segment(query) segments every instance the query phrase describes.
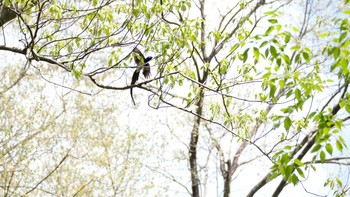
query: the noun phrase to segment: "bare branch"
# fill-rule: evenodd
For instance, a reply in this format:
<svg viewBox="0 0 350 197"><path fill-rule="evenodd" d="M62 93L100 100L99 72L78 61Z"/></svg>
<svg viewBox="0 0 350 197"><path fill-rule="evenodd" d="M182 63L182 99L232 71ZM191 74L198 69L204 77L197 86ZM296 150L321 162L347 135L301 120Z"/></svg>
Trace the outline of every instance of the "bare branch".
<svg viewBox="0 0 350 197"><path fill-rule="evenodd" d="M65 155L55 167L54 169L49 172L50 173L46 175L48 176L46 176L41 180L31 189L24 194L26 195L32 192L33 191L42 183L54 173L63 163L67 158L69 155L70 150L69 149Z"/></svg>

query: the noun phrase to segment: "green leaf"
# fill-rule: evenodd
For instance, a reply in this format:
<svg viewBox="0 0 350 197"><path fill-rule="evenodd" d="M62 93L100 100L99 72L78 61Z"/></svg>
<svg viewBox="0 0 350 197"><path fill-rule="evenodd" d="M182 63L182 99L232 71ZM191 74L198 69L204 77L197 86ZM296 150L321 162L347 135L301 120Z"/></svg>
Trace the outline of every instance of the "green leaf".
<svg viewBox="0 0 350 197"><path fill-rule="evenodd" d="M294 184L292 185L296 185L299 183L299 179L298 178L294 173L289 179L290 182Z"/></svg>
<svg viewBox="0 0 350 197"><path fill-rule="evenodd" d="M253 49L254 56L256 60L259 60L260 53L258 49L255 47Z"/></svg>
<svg viewBox="0 0 350 197"><path fill-rule="evenodd" d="M278 54L276 48L274 46L270 46L270 50L271 54L273 57L277 57Z"/></svg>
<svg viewBox="0 0 350 197"><path fill-rule="evenodd" d="M322 33L318 36L322 39L328 37L330 33L328 32L324 32Z"/></svg>
<svg viewBox="0 0 350 197"><path fill-rule="evenodd" d="M132 10L134 11L132 13L134 17L137 17L139 15L140 11L141 10L136 8Z"/></svg>
<svg viewBox="0 0 350 197"><path fill-rule="evenodd" d="M284 149L289 150L293 149L292 148L292 146L288 145L287 144L284 148Z"/></svg>
<svg viewBox="0 0 350 197"><path fill-rule="evenodd" d="M299 101L303 100L301 98L301 91L297 88L295 91L295 98Z"/></svg>
<svg viewBox="0 0 350 197"><path fill-rule="evenodd" d="M248 57L248 54L249 48L245 50L243 54L243 63L245 63Z"/></svg>
<svg viewBox="0 0 350 197"><path fill-rule="evenodd" d="M284 41L286 44L289 43L291 37L289 33L285 35L285 37Z"/></svg>
<svg viewBox="0 0 350 197"><path fill-rule="evenodd" d="M72 53L73 49L72 45L70 43L69 45L68 43L67 48L68 53Z"/></svg>
<svg viewBox="0 0 350 197"><path fill-rule="evenodd" d="M190 34L189 36L189 40L193 42L196 42L197 38L198 37L194 34Z"/></svg>
<svg viewBox="0 0 350 197"><path fill-rule="evenodd" d="M220 40L222 36L220 31L214 31L212 32L214 37L215 37L215 40Z"/></svg>
<svg viewBox="0 0 350 197"><path fill-rule="evenodd" d="M342 152L343 151L343 147L342 143L338 140L336 140L336 146L338 150L338 151Z"/></svg>
<svg viewBox="0 0 350 197"><path fill-rule="evenodd" d="M81 79L80 78L82 71L74 69L72 71L73 76L77 79Z"/></svg>
<svg viewBox="0 0 350 197"><path fill-rule="evenodd" d="M271 175L271 176L268 177L268 180L272 180L279 176L281 174L277 172L273 172Z"/></svg>
<svg viewBox="0 0 350 197"><path fill-rule="evenodd" d="M311 168L315 171L316 171L316 167L313 165L311 165Z"/></svg>
<svg viewBox="0 0 350 197"><path fill-rule="evenodd" d="M342 144L343 146L347 147L347 146L344 139L343 140L342 136L339 136L338 139Z"/></svg>
<svg viewBox="0 0 350 197"><path fill-rule="evenodd" d="M245 37L243 33L240 33L240 35L239 33L237 37L239 41L241 41L245 39Z"/></svg>
<svg viewBox="0 0 350 197"><path fill-rule="evenodd" d="M269 15L276 16L276 12L274 11L268 11L264 13L267 17Z"/></svg>
<svg viewBox="0 0 350 197"><path fill-rule="evenodd" d="M316 144L316 145L311 151L311 153L316 152L319 150L320 150L321 146L320 144Z"/></svg>
<svg viewBox="0 0 350 197"><path fill-rule="evenodd" d="M288 165L285 169L285 177L288 177L286 178L290 177L290 176L293 172L294 168L293 165Z"/></svg>
<svg viewBox="0 0 350 197"><path fill-rule="evenodd" d="M274 84L270 84L270 90L269 95L271 98L274 97L276 90L277 89L275 85Z"/></svg>
<svg viewBox="0 0 350 197"><path fill-rule="evenodd" d="M268 43L269 42L265 41L262 43L260 43L262 44L258 47L261 48L267 45Z"/></svg>
<svg viewBox="0 0 350 197"><path fill-rule="evenodd" d="M350 104L346 104L345 107L346 110L349 114L350 112Z"/></svg>
<svg viewBox="0 0 350 197"><path fill-rule="evenodd" d="M337 59L340 55L340 48L338 47L334 47L332 50L333 55L334 59Z"/></svg>
<svg viewBox="0 0 350 197"><path fill-rule="evenodd" d="M291 50L296 51L300 49L301 47L299 45L295 45L291 47Z"/></svg>
<svg viewBox="0 0 350 197"><path fill-rule="evenodd" d="M320 154L320 158L322 163L324 163L326 156L325 152L323 151L321 151Z"/></svg>
<svg viewBox="0 0 350 197"><path fill-rule="evenodd" d="M350 15L350 10L347 10L343 11L343 15L344 14Z"/></svg>
<svg viewBox="0 0 350 197"><path fill-rule="evenodd" d="M341 129L343 125L342 120L338 120L340 121L335 121L334 124L337 129L341 130Z"/></svg>
<svg viewBox="0 0 350 197"><path fill-rule="evenodd" d="M262 78L266 79L270 79L268 78L273 74L270 72L268 72L262 76Z"/></svg>
<svg viewBox="0 0 350 197"><path fill-rule="evenodd" d="M310 62L310 57L308 53L304 51L303 50L302 55L303 57L306 62Z"/></svg>
<svg viewBox="0 0 350 197"><path fill-rule="evenodd" d="M297 54L295 57L295 61L294 59L295 63L300 63L301 62L300 59L300 54Z"/></svg>
<svg viewBox="0 0 350 197"><path fill-rule="evenodd" d="M284 120L284 127L286 131L289 131L290 127L291 127L292 123L291 119L288 117L287 116Z"/></svg>
<svg viewBox="0 0 350 197"><path fill-rule="evenodd" d="M279 83L280 88L283 89L285 85L285 81L284 80L280 80Z"/></svg>
<svg viewBox="0 0 350 197"><path fill-rule="evenodd" d="M108 61L107 65L109 66L107 67L111 67L113 63L113 58L110 58Z"/></svg>
<svg viewBox="0 0 350 197"><path fill-rule="evenodd" d="M274 26L270 26L267 30L266 29L265 36L267 36L274 30Z"/></svg>
<svg viewBox="0 0 350 197"><path fill-rule="evenodd" d="M181 6L181 10L184 11L186 11L187 8L185 4L182 4Z"/></svg>
<svg viewBox="0 0 350 197"><path fill-rule="evenodd" d="M236 51L236 50L239 46L239 44L237 43L231 47L230 52L232 52Z"/></svg>
<svg viewBox="0 0 350 197"><path fill-rule="evenodd" d="M282 155L281 162L282 164L286 164L289 163L290 159L289 155L287 154L289 153L285 153Z"/></svg>
<svg viewBox="0 0 350 197"><path fill-rule="evenodd" d="M276 72L281 66L282 61L281 58L277 57L276 60L277 67L276 65L275 70Z"/></svg>
<svg viewBox="0 0 350 197"><path fill-rule="evenodd" d="M283 27L279 24L277 25L276 26L276 30L279 31L281 31L279 30Z"/></svg>
<svg viewBox="0 0 350 197"><path fill-rule="evenodd" d="M338 65L340 66L342 71L344 75L347 75L349 72L349 67L348 69L349 61L347 58L342 58L338 61Z"/></svg>
<svg viewBox="0 0 350 197"><path fill-rule="evenodd" d="M315 111L313 112L312 112L308 115L308 119L310 119L314 117L316 113Z"/></svg>
<svg viewBox="0 0 350 197"><path fill-rule="evenodd" d="M144 12L145 16L145 17L148 21L151 17L150 12L146 12L148 11Z"/></svg>
<svg viewBox="0 0 350 197"><path fill-rule="evenodd" d="M269 19L268 21L272 24L274 24L278 22L277 19Z"/></svg>
<svg viewBox="0 0 350 197"><path fill-rule="evenodd" d="M336 178L336 181L339 187L343 187L343 185L342 181L338 178Z"/></svg>
<svg viewBox="0 0 350 197"><path fill-rule="evenodd" d="M270 49L266 48L265 53L265 57L268 57L269 55L269 50Z"/></svg>
<svg viewBox="0 0 350 197"><path fill-rule="evenodd" d="M340 35L339 39L340 43L345 37L346 39L347 33L348 32L344 32Z"/></svg>
<svg viewBox="0 0 350 197"><path fill-rule="evenodd" d="M290 59L288 55L283 54L282 57L286 64L288 65L292 64L291 63Z"/></svg>
<svg viewBox="0 0 350 197"><path fill-rule="evenodd" d="M295 32L300 32L299 28L298 28L294 26L292 26L292 30Z"/></svg>
<svg viewBox="0 0 350 197"><path fill-rule="evenodd" d="M333 148L332 145L328 143L328 145L327 143L325 147L327 152L328 152L331 156L333 152Z"/></svg>
<svg viewBox="0 0 350 197"><path fill-rule="evenodd" d="M227 61L223 61L220 67L219 68L219 74L221 75L225 75L227 72L228 67L229 63Z"/></svg>
<svg viewBox="0 0 350 197"><path fill-rule="evenodd" d="M298 167L299 168L296 168L297 171L299 175L303 178L305 178L305 176L302 170Z"/></svg>
<svg viewBox="0 0 350 197"><path fill-rule="evenodd" d="M303 162L298 159L296 159L295 158L294 163L299 166L303 166L305 164Z"/></svg>

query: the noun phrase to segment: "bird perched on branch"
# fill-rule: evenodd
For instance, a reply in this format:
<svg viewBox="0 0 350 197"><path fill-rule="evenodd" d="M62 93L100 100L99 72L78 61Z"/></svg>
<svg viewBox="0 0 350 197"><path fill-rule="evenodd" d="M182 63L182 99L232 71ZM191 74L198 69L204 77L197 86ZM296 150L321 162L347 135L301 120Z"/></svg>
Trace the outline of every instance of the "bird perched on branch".
<svg viewBox="0 0 350 197"><path fill-rule="evenodd" d="M145 78L149 78L151 73L150 70L150 66L148 62L154 57L148 56L146 59L139 49L135 47L133 50L133 54L135 62L137 66L137 67L133 74L132 78L131 85L134 85L137 81L139 78L140 71L142 70L142 74L143 74ZM135 102L133 96L133 91L132 93L133 88L130 88L130 92L132 100L135 106Z"/></svg>

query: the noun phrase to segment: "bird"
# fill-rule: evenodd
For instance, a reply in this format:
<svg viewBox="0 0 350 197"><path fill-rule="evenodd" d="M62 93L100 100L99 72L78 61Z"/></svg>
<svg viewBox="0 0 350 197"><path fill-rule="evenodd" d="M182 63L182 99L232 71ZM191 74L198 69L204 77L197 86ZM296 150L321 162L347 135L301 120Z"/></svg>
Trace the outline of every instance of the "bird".
<svg viewBox="0 0 350 197"><path fill-rule="evenodd" d="M141 52L136 46L133 50L133 54L135 63L136 63L137 67L132 76L132 78L131 85L134 85L137 81L139 78L140 71L142 70L142 73L146 79L150 78L151 70L150 71L150 66L148 62L154 58L150 56L149 55L146 59L144 56ZM133 104L136 105L133 96L133 89L131 86L130 90L130 92Z"/></svg>

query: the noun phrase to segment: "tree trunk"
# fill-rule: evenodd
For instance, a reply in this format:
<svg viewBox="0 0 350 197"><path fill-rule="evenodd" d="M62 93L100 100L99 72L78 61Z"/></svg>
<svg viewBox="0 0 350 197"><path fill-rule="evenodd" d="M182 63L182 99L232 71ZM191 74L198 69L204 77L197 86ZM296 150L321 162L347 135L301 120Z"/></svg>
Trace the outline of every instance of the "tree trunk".
<svg viewBox="0 0 350 197"><path fill-rule="evenodd" d="M199 96L199 100L196 105L197 106L196 113L198 116L196 116L191 134L190 144L189 151L189 158L191 174L192 192L192 196L195 197L199 197L199 180L197 166L197 147L199 134L199 130L200 122L201 118L199 116L202 116L203 103L204 95L204 90L202 87L200 90Z"/></svg>
<svg viewBox="0 0 350 197"><path fill-rule="evenodd" d="M224 180L224 197L229 197L230 195L230 188L231 176L231 172L230 174L229 169L231 169L231 164L230 160L227 160L226 165L227 163L227 169L225 175L223 176Z"/></svg>

